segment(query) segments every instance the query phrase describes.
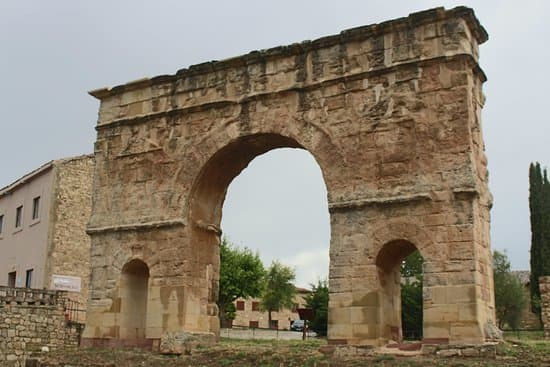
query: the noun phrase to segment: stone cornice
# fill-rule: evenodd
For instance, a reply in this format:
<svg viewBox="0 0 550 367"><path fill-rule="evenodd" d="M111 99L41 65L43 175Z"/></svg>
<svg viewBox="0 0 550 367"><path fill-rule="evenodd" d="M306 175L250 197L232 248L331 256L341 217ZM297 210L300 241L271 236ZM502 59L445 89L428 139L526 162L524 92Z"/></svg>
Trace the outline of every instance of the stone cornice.
<svg viewBox="0 0 550 367"><path fill-rule="evenodd" d="M251 64L275 58L298 55L314 50L338 44L377 36L414 26L419 26L452 18L463 18L479 44L484 43L488 38L487 33L476 17L472 9L465 7L458 7L448 10L440 7L424 11L413 13L406 17L375 24L344 30L338 34L319 38L312 41L305 41L289 45L276 47L258 51L253 51L247 54L219 61L212 61L190 66L189 68L177 71L175 75L163 75L152 78L144 78L109 88L101 88L90 91L89 94L100 100L115 95L153 85L169 82L188 77Z"/></svg>
<svg viewBox="0 0 550 367"><path fill-rule="evenodd" d="M211 101L188 106L174 108L164 111L117 119L96 125L95 129L99 131L105 128L110 128L116 126L138 124L166 116L171 116L202 111L212 108L223 108L232 105L242 104L251 101L269 97L277 94L294 91L299 92L313 90L321 87L358 79L371 77L395 71L401 68L413 65L424 66L434 63L464 59L470 64L474 73L484 82L488 79L471 54L456 54L451 56L443 56L421 60L416 60L405 62L395 64L389 67L383 67L357 73L345 75L312 83L299 83L290 88L283 89L270 92L265 92L250 94L238 100L225 100Z"/></svg>
<svg viewBox="0 0 550 367"><path fill-rule="evenodd" d="M329 203L329 211L353 209L368 206L385 204L406 203L417 201L432 200L430 193L419 193L406 195L384 196L380 197L364 198Z"/></svg>
<svg viewBox="0 0 550 367"><path fill-rule="evenodd" d="M166 227L185 226L187 221L182 218L178 218L174 219L139 223L124 224L109 226L99 227L95 227L87 226L86 233L90 235L94 234L110 232L118 232L131 231L146 230L150 229Z"/></svg>

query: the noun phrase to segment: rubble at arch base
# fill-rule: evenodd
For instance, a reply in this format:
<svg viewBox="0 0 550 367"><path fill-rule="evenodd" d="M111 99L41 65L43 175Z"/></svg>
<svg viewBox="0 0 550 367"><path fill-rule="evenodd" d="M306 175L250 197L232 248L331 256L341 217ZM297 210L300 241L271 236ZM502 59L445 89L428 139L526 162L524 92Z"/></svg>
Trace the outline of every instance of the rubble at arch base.
<svg viewBox="0 0 550 367"><path fill-rule="evenodd" d="M370 357L383 354L410 357L419 355L434 356L441 358L457 357L462 358L473 358L496 359L497 353L497 349L499 342L486 342L482 344L433 344L411 343L404 344L405 349L401 349L397 347L393 346L381 348L377 348L371 345L352 345L326 346L321 348L321 352L327 355L338 358L363 357Z"/></svg>
<svg viewBox="0 0 550 367"><path fill-rule="evenodd" d="M484 344L495 321L491 254L489 236L491 196L488 190L486 161L480 117L484 100L482 85L486 78L478 65L478 47L488 36L470 9L461 7L449 10L437 8L380 24L356 28L316 40L254 52L236 58L196 65L175 73L90 92L101 101L95 146L96 174L93 193L94 207L88 229L92 243L92 275L85 338L98 343L111 339L122 343L145 339L159 344L163 334L180 332L219 335L218 307L220 220L225 191L233 178L256 156L279 147L305 148L314 156L322 171L328 193L331 230L329 285L330 289L328 340L334 345L384 345L401 339L399 284L393 263L382 268L375 261L386 244L404 241L418 249L424 258L424 336L426 343ZM149 269L143 327L132 335L132 310L124 307L127 294L120 287L122 269L130 260L141 260Z"/></svg>

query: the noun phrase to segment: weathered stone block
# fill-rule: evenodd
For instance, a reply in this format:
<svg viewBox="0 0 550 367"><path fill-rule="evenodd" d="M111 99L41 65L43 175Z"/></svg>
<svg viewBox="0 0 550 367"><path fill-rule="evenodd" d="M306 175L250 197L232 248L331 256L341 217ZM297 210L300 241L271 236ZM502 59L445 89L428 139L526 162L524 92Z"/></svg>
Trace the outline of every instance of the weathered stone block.
<svg viewBox="0 0 550 367"><path fill-rule="evenodd" d="M424 334L424 338L429 339L449 339L450 335L450 327L447 322L429 321L425 321L423 329Z"/></svg>
<svg viewBox="0 0 550 367"><path fill-rule="evenodd" d="M474 322L450 322L450 333L455 338L451 341L456 342L461 341L473 343L482 343L485 339L485 335L482 330L482 327L478 323Z"/></svg>
<svg viewBox="0 0 550 367"><path fill-rule="evenodd" d="M347 339L353 337L353 328L349 326L351 325L348 323L332 323L331 331L331 339Z"/></svg>
<svg viewBox="0 0 550 367"><path fill-rule="evenodd" d="M436 352L436 355L440 357L449 357L458 356L460 353L459 349L443 349L445 350L440 350Z"/></svg>
<svg viewBox="0 0 550 367"><path fill-rule="evenodd" d="M216 342L216 336L212 333L199 333L177 332L167 332L162 335L160 346L160 353L165 354L190 354L192 350L200 346L209 346Z"/></svg>
<svg viewBox="0 0 550 367"><path fill-rule="evenodd" d="M461 350L461 355L467 357L479 357L480 355L480 350L477 348L465 348Z"/></svg>

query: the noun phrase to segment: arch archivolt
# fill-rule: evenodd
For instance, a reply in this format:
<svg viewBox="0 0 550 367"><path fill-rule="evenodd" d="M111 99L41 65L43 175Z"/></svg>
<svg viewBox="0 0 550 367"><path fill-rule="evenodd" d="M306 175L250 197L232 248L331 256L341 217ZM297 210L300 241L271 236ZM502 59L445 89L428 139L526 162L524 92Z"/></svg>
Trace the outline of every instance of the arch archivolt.
<svg viewBox="0 0 550 367"><path fill-rule="evenodd" d="M110 276L115 278L120 276L122 273L125 265L135 260L140 261L146 265L149 271L149 276L152 278L158 277L163 275L162 265L160 262L163 250L158 248L152 239L148 239L145 243L136 243L135 240L128 239L121 243L118 244L118 250L112 255L112 270L115 272Z"/></svg>
<svg viewBox="0 0 550 367"><path fill-rule="evenodd" d="M314 156L322 171L324 176L331 172L331 167L337 164L341 166L346 162L344 151L332 137L328 130L313 122L308 122L301 117L290 116L285 118L259 116L258 118L251 118L245 130L239 125L239 121L233 121L234 129L228 129L223 125L201 138L201 144L192 147L192 156L201 160L194 163L195 167L204 167L210 159L225 148L243 139L250 137L265 135L279 136L288 140L290 142L279 147L291 147L304 149Z"/></svg>
<svg viewBox="0 0 550 367"><path fill-rule="evenodd" d="M435 244L433 237L428 231L417 224L410 222L398 220L393 221L389 221L379 225L372 231L371 242L366 250L369 257L375 258L386 244L396 241L406 241L415 246L425 259L429 259L430 255L430 251Z"/></svg>

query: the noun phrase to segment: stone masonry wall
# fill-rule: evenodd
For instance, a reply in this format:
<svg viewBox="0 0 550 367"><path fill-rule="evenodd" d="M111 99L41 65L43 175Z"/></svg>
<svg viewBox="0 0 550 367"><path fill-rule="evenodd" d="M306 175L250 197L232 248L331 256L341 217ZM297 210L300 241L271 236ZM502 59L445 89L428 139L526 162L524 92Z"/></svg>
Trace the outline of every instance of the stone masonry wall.
<svg viewBox="0 0 550 367"><path fill-rule="evenodd" d="M22 367L25 363L25 359L35 352L40 352L42 347L47 347L51 350L57 348L78 345L80 332L77 325L67 323L65 319L65 312L66 292L18 288L0 287L0 366L7 367Z"/></svg>
<svg viewBox="0 0 550 367"><path fill-rule="evenodd" d="M520 324L520 328L523 329L536 330L540 330L542 327L540 319L537 314L533 313L531 310L532 307L531 302L530 290L527 284L523 288L524 297L526 301L522 311L522 314Z"/></svg>
<svg viewBox="0 0 550 367"><path fill-rule="evenodd" d="M544 276L539 278L539 286L541 297L541 306L542 310L541 310L544 333L546 338L550 338L550 276Z"/></svg>
<svg viewBox="0 0 550 367"><path fill-rule="evenodd" d="M91 212L91 196L94 166L94 159L92 155L88 155L55 161L54 163L55 176L52 211L52 217L48 243L48 258L46 274L49 283L53 274L59 275L76 276L81 278L81 293L69 293L70 299L79 303L81 309L85 309L88 296L90 268L90 239L85 231ZM79 321L84 322L86 313L82 312L79 316Z"/></svg>

